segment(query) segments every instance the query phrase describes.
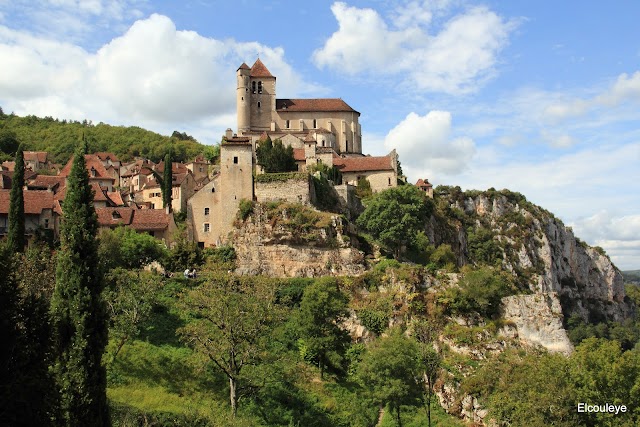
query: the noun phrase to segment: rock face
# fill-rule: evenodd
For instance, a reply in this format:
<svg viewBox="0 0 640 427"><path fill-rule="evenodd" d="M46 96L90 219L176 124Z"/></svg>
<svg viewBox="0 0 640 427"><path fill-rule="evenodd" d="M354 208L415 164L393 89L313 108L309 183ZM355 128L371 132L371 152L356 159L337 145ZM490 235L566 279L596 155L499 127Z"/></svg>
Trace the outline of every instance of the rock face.
<svg viewBox="0 0 640 427"><path fill-rule="evenodd" d="M254 214L244 223L233 231L232 238L236 252L237 273L247 275L265 275L275 277L310 277L348 275L354 276L362 274L365 270L364 254L350 245L351 241L346 232L347 225L340 216L327 214L330 218L325 227L315 229L311 235L316 237L302 239L299 232L267 216L266 211L261 205L257 205ZM281 214L286 218L287 214L286 209Z"/></svg>
<svg viewBox="0 0 640 427"><path fill-rule="evenodd" d="M602 251L588 246L575 237L571 229L550 213L528 202L520 194L504 191L479 193L471 197L463 193L449 199L451 208L465 218L467 229L475 232L481 228L487 230L502 252L502 268L513 272L525 279L526 285L533 294L510 297L504 300L504 316L516 325L519 339L564 353L571 352L571 346L562 325L570 315L578 315L586 321L622 320L632 315L634 308L625 298L622 274ZM459 225L457 234L455 228L448 233L453 248L460 247L459 264L469 260L473 261L473 254L465 239L459 236Z"/></svg>
<svg viewBox="0 0 640 427"><path fill-rule="evenodd" d="M503 298L503 314L506 321L514 323L516 330L515 335L503 330L504 335L510 335L528 344L535 344L540 345L553 352L559 352L567 355L572 352L573 347L562 324L563 314L559 299L555 293L539 293L531 295L519 295Z"/></svg>

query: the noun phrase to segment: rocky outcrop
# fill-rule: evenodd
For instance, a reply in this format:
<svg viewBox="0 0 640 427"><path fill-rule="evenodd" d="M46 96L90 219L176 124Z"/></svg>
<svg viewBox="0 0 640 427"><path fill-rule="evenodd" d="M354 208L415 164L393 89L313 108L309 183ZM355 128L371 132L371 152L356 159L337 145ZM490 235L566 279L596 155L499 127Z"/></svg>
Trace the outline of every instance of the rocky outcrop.
<svg viewBox="0 0 640 427"><path fill-rule="evenodd" d="M355 276L362 274L365 269L364 253L351 246L351 240L347 231L348 225L341 216L325 213L317 213L326 216L324 225L305 229L303 234L299 228L290 225L296 218L289 218L292 208L284 207L278 214L278 218L270 217L263 205L257 204L253 215L233 231L232 238L236 253L236 273L244 275L265 275L275 277L310 277L346 275Z"/></svg>
<svg viewBox="0 0 640 427"><path fill-rule="evenodd" d="M515 327L506 326L502 331L503 335L521 340L525 344L541 345L550 351L566 354L571 354L573 347L562 324L563 314L559 299L556 293L539 293L531 295L517 295L503 298L503 315L507 325L511 324Z"/></svg>

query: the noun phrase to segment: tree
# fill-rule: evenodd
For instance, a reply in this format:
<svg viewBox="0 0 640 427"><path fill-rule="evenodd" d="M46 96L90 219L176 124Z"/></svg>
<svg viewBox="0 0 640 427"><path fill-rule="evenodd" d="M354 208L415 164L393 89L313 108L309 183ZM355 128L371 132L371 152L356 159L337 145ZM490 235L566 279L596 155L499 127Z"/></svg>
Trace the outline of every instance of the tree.
<svg viewBox="0 0 640 427"><path fill-rule="evenodd" d="M227 275L213 276L199 287L188 292L181 301L182 308L188 316L186 325L178 331L182 339L196 350L206 356L229 379L229 397L232 414L236 416L238 400L251 385L251 378L245 375L246 368L260 363L266 346L265 337L271 323L277 319L279 311L274 305L275 295L275 287L266 282Z"/></svg>
<svg viewBox="0 0 640 427"><path fill-rule="evenodd" d="M10 196L9 218L8 219L9 225L7 241L10 249L12 253L23 253L25 244L25 223L24 200L23 188L24 186L24 157L22 147L19 147L16 153L15 167L13 175Z"/></svg>
<svg viewBox="0 0 640 427"><path fill-rule="evenodd" d="M4 129L0 129L0 151L8 155L13 156L19 148L19 141L16 132L9 129Z"/></svg>
<svg viewBox="0 0 640 427"><path fill-rule="evenodd" d="M106 426L110 424L106 395L106 372L101 360L107 343L107 319L106 308L102 297L103 283L98 262L96 236L98 224L93 204L93 193L86 170L83 150L77 150L68 179L60 235L61 244L56 271L56 284L51 305L51 313L55 342L55 361L53 369L57 381L61 402L61 424L69 426Z"/></svg>
<svg viewBox="0 0 640 427"><path fill-rule="evenodd" d="M132 268L139 268L154 261L163 261L167 255L167 251L163 244L149 234L139 233L132 228L124 227L118 227L112 230L101 230L99 234L99 244L98 251L100 262L105 272L117 267Z"/></svg>
<svg viewBox="0 0 640 427"><path fill-rule="evenodd" d="M366 207L364 211L357 220L357 224L370 233L385 247L392 251L397 260L407 247L414 244L418 232L424 229L426 220L432 210L432 203L421 190L414 186L408 185L392 188L376 194L365 203Z"/></svg>
<svg viewBox="0 0 640 427"><path fill-rule="evenodd" d="M405 337L400 331L393 331L389 336L378 339L364 355L358 367L358 376L364 388L381 407L386 404L395 415L397 426L402 427L401 410L401 405L418 405L422 393L421 388L417 380L420 374L419 367L419 352L416 342Z"/></svg>
<svg viewBox="0 0 640 427"><path fill-rule="evenodd" d="M169 210L171 210L172 204L172 183L173 179L172 174L172 158L171 153L167 153L164 158L164 165L162 185L162 190L163 208L169 206Z"/></svg>
<svg viewBox="0 0 640 427"><path fill-rule="evenodd" d="M157 298L157 294L162 284L158 279L157 275L149 272L125 270L121 268L114 268L106 277L107 287L105 291L105 298L110 318L110 333L113 344L109 362L113 363L123 346L130 340L138 336L140 332L140 325L149 318Z"/></svg>
<svg viewBox="0 0 640 427"><path fill-rule="evenodd" d="M336 280L331 278L317 279L312 285L305 288L298 315L296 320L301 336L302 343L309 357L316 362L320 368L321 379L326 368L340 368L350 339L349 334L339 326L348 313L347 309L348 299L344 293L340 291Z"/></svg>
<svg viewBox="0 0 640 427"><path fill-rule="evenodd" d="M220 157L220 146L221 145L218 144L214 145L206 145L203 150L203 154L205 158L208 162L212 164L219 163Z"/></svg>
<svg viewBox="0 0 640 427"><path fill-rule="evenodd" d="M297 169L293 153L293 148L289 146L285 148L279 138L272 142L268 135L266 139L260 140L256 149L256 156L258 165L262 166L265 173L274 173L296 171Z"/></svg>
<svg viewBox="0 0 640 427"><path fill-rule="evenodd" d="M423 371L422 376L423 382L426 387L427 397L427 412L428 426L431 427L431 403L433 395L434 385L438 375L442 361L441 357L433 347L434 333L434 326L425 321L420 321L415 326L414 331L414 335L419 347L420 367Z"/></svg>

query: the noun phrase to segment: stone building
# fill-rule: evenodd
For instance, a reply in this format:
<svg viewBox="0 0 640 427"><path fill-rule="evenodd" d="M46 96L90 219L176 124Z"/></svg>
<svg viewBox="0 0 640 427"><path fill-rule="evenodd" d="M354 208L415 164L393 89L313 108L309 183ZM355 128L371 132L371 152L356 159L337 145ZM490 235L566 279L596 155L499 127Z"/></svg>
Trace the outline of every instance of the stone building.
<svg viewBox="0 0 640 427"><path fill-rule="evenodd" d="M285 145L291 145L295 148L302 148L303 141L310 133L321 147L330 147L340 154L362 154L361 128L359 122L360 113L339 98L301 99L276 99L276 77L272 75L259 58L250 69L244 62L237 70L237 119L239 136L250 137L253 145L265 131L272 139L281 138Z"/></svg>
<svg viewBox="0 0 640 427"><path fill-rule="evenodd" d="M227 137L221 145L220 155L221 157L220 172L188 200L189 236L202 247L207 247L225 243L228 235L232 230L238 209L241 200L253 201L253 151L249 137Z"/></svg>

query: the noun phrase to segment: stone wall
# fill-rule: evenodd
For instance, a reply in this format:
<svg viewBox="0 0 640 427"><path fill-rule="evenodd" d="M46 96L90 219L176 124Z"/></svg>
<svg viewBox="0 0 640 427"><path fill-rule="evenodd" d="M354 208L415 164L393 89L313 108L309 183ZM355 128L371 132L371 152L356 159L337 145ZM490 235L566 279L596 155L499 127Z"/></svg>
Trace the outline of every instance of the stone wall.
<svg viewBox="0 0 640 427"><path fill-rule="evenodd" d="M276 179L265 182L259 180L269 175L280 175L285 178L285 174L265 174L256 179L254 194L257 202L262 203L272 201L283 201L308 205L315 203L315 193L311 176L307 174L286 174L291 176L289 179Z"/></svg>

